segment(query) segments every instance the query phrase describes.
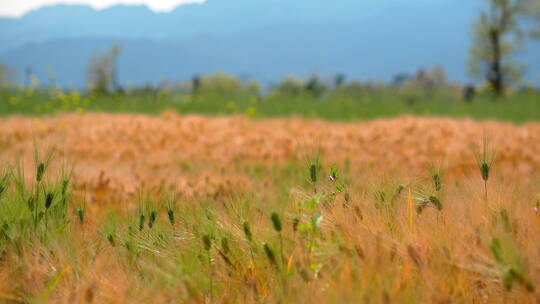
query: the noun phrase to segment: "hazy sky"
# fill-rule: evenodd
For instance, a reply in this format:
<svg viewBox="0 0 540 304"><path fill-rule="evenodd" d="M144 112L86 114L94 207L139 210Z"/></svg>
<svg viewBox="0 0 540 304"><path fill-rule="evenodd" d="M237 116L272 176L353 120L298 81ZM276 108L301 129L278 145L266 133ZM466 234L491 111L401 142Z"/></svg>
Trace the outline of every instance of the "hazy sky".
<svg viewBox="0 0 540 304"><path fill-rule="evenodd" d="M64 4L88 4L97 9L101 9L118 4L145 4L154 11L168 11L183 3L198 2L204 2L204 0L0 0L0 16L18 17L30 11L43 6L63 3Z"/></svg>

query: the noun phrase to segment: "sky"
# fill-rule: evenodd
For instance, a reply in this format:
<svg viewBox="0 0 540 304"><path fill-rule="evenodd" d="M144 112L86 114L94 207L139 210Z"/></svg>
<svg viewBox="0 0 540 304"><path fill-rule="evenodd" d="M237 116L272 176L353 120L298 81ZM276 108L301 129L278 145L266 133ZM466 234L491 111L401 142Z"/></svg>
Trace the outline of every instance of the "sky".
<svg viewBox="0 0 540 304"><path fill-rule="evenodd" d="M156 12L166 12L171 10L181 4L199 2L204 2L204 0L60 0L0 0L0 17L19 17L30 11L47 5L62 4L86 4L98 9L102 9L119 4L144 4Z"/></svg>

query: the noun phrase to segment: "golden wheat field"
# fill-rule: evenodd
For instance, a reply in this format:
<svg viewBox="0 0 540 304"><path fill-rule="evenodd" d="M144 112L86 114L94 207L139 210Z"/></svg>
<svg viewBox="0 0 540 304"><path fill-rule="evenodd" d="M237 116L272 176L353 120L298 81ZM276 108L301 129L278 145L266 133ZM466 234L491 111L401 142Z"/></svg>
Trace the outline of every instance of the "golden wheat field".
<svg viewBox="0 0 540 304"><path fill-rule="evenodd" d="M520 125L459 119L405 117L354 123L341 123L291 118L252 120L238 116L219 117L185 116L165 111L161 116L96 114L69 114L40 118L12 117L0 119L0 164L23 164L24 179L35 199L56 195L48 204L56 205L59 190L39 192L40 183L34 181L34 149L53 152L50 174L53 181L62 165L73 169L68 198L75 207L67 207L70 226L61 232L28 233L29 239L2 243L0 266L0 302L117 303L304 303L538 303L540 298L540 196L540 122ZM477 161L485 140L496 159L485 183ZM175 192L174 208L159 197L164 192ZM84 221L80 215L82 202L85 207ZM149 217L157 224L145 227ZM52 219L42 230L53 228Z"/></svg>
<svg viewBox="0 0 540 304"><path fill-rule="evenodd" d="M41 119L16 117L1 120L0 138L1 160L9 163L19 156L26 156L29 163L33 154L34 139L38 141L40 146L53 149L57 157L75 166L77 187L86 187L91 193L104 191L115 196L134 194L139 187L176 186L185 196L214 194L220 191L229 192L249 186L249 180L237 173L227 172L243 164L272 165L303 160L319 148L327 163L349 163L356 170L365 171L372 167L377 174L386 171L412 176L426 171L431 164L442 164L451 175L465 174L475 167L474 149L487 136L497 151L497 170L529 182L540 167L540 122L516 126L508 123L490 122L479 123L469 120L408 117L359 123L336 123L295 118L251 121L242 117L223 117L181 116L167 111L161 116L92 114L84 115L66 115ZM190 165L197 170L189 170Z"/></svg>

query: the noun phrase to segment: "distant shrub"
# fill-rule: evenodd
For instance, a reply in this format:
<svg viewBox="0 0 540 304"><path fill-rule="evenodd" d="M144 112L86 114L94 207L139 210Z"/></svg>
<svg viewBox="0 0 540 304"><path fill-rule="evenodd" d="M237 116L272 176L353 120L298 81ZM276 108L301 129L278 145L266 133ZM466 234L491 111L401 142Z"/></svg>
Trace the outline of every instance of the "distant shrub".
<svg viewBox="0 0 540 304"><path fill-rule="evenodd" d="M469 84L463 88L463 100L467 101L468 102L472 102L475 97L476 93L476 90L474 86L475 85Z"/></svg>
<svg viewBox="0 0 540 304"><path fill-rule="evenodd" d="M289 95L297 95L302 93L305 85L303 80L300 79L292 76L285 76L278 85L274 87L274 91L275 91L282 94Z"/></svg>
<svg viewBox="0 0 540 304"><path fill-rule="evenodd" d="M0 64L0 89L2 89L11 88L15 86L17 75L17 73L15 69L5 64L1 63Z"/></svg>
<svg viewBox="0 0 540 304"><path fill-rule="evenodd" d="M369 93L369 86L357 80L353 80L342 88L342 90L343 94L352 96L357 97Z"/></svg>
<svg viewBox="0 0 540 304"><path fill-rule="evenodd" d="M318 97L324 92L326 88L324 84L320 81L318 75L314 75L306 82L305 86L305 90L309 93L316 97Z"/></svg>
<svg viewBox="0 0 540 304"><path fill-rule="evenodd" d="M341 73L338 73L334 78L334 85L335 89L339 89L344 85L346 81L346 77L345 74Z"/></svg>
<svg viewBox="0 0 540 304"><path fill-rule="evenodd" d="M242 85L239 79L233 76L222 73L217 73L207 76L201 77L199 87L200 91L207 93L212 93L216 94L223 95L233 92L239 91L241 89Z"/></svg>

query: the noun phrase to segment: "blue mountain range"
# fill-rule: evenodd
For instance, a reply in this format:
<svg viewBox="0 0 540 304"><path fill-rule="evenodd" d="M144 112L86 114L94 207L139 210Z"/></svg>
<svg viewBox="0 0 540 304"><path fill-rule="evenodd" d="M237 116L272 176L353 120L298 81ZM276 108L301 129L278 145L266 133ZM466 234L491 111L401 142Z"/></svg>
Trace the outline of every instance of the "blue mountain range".
<svg viewBox="0 0 540 304"><path fill-rule="evenodd" d="M91 55L98 50L102 51L117 43L123 47L119 60L120 81L125 84L132 83L139 84L156 83L165 78L172 81L189 79L195 74L205 74L220 71L268 83L275 82L285 75L309 76L314 73L327 77L340 73L362 80L373 79L389 80L398 73L412 73L420 67L428 68L437 65L443 66L451 80L469 81L466 71L466 60L471 40L472 26L482 4L480 0L208 0L204 3L182 5L167 13L156 13L143 6L129 6L121 5L98 11L84 5L60 5L44 7L29 13L20 18L0 18L0 61L17 68L22 82L23 71L30 66L40 79L46 79L47 68L54 70L59 84L81 86L85 84L84 71ZM533 80L540 72L540 43L530 42L518 58L529 66L527 78Z"/></svg>

